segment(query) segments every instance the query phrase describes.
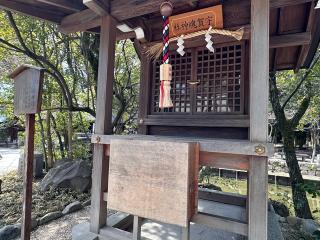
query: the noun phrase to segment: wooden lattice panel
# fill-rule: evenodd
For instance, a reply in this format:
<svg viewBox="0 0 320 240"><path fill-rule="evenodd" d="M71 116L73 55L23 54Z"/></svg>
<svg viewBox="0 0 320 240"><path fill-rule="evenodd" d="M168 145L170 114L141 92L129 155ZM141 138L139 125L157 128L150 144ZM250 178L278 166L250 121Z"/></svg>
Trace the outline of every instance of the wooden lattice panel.
<svg viewBox="0 0 320 240"><path fill-rule="evenodd" d="M181 57L178 53L172 52L170 56L170 63L174 66L173 71L171 85L172 89L171 91L171 95L174 106L170 111L177 113L189 113L191 110L191 106L190 85L187 83L191 80L192 74L192 65L191 67L192 59L192 54L190 50L187 50L185 56ZM159 68L161 61L158 61L155 65L154 71L155 75L154 74L153 91L153 113L162 112L159 108L159 94L160 82L159 75L160 77Z"/></svg>
<svg viewBox="0 0 320 240"><path fill-rule="evenodd" d="M160 61L155 64L154 69L154 73L152 89L152 102L151 111L154 115L155 113L176 114L242 114L244 110L243 94L244 88L244 72L245 44L242 42L215 46L215 53L211 53L204 47L194 48L188 49L186 55L182 57L176 52L171 52L171 63L173 67L173 75L171 96L174 104L174 108L162 110L159 109L159 89L160 85L159 70ZM190 85L191 82L196 85Z"/></svg>
<svg viewBox="0 0 320 240"><path fill-rule="evenodd" d="M108 208L145 218L175 225L186 227L189 222L197 210L198 163L199 159L199 146L197 143L157 140L153 141L143 140L112 140L110 146L110 159L108 193Z"/></svg>
<svg viewBox="0 0 320 240"><path fill-rule="evenodd" d="M242 109L241 106L241 88L243 72L242 71L242 63L243 65L242 56L242 44L234 45L217 48L215 50L215 54L213 54L203 47L197 51L197 79L199 83L196 90L196 112L199 113L207 112L218 113L240 113Z"/></svg>

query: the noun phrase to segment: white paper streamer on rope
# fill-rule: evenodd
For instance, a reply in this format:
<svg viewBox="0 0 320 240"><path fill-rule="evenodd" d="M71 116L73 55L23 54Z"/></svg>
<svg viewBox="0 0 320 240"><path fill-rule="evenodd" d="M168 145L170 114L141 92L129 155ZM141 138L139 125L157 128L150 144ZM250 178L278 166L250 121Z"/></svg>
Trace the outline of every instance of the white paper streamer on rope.
<svg viewBox="0 0 320 240"><path fill-rule="evenodd" d="M186 55L185 54L184 47L185 49L184 45L183 34L177 41L177 45L178 47L177 52L182 56Z"/></svg>
<svg viewBox="0 0 320 240"><path fill-rule="evenodd" d="M215 50L213 46L212 36L211 37L210 32L212 29L211 25L210 27L205 35L205 40L207 43L207 45L206 46L209 51L213 53L215 52Z"/></svg>

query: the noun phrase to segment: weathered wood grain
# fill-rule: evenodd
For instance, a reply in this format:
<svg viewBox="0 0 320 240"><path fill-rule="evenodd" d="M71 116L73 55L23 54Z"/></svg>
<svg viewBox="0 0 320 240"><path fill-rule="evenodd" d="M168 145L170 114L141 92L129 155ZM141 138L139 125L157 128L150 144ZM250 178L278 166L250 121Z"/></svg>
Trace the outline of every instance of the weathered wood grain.
<svg viewBox="0 0 320 240"><path fill-rule="evenodd" d="M302 4L313 1L314 0L270 0L270 8L281 8L283 7L297 5Z"/></svg>
<svg viewBox="0 0 320 240"><path fill-rule="evenodd" d="M111 15L115 17L116 19L120 21L136 17L143 15L161 11L160 10L160 6L162 2L158 0L139 1L135 0L119 0L115 1L111 1ZM191 0L171 0L171 1L175 7L177 7L185 4Z"/></svg>
<svg viewBox="0 0 320 240"><path fill-rule="evenodd" d="M144 54L143 54L141 48L140 51L141 61L140 82L140 86L139 105L138 122L139 126L138 131L139 134L147 134L147 128L146 123L144 120L147 116L149 112L148 110L149 108L150 91L151 77L151 60ZM139 44L141 43L137 43L135 44Z"/></svg>
<svg viewBox="0 0 320 240"><path fill-rule="evenodd" d="M97 94L97 111L95 127L95 133L100 134L108 134L112 133L112 103L113 93L114 71L115 48L116 38L116 25L114 19L110 15L102 18L102 29L100 37L99 69L98 73ZM92 185L91 209L90 222L90 230L94 233L99 233L99 229L106 224L107 208L107 203L103 200L104 192L108 192L108 168L109 166L107 154L108 150L108 146L96 144L94 146Z"/></svg>
<svg viewBox="0 0 320 240"><path fill-rule="evenodd" d="M42 94L43 82L43 78L44 74L42 69L25 66L21 66L12 73L10 77L14 78L14 90L15 88L14 97L14 115L25 114L35 114L41 111Z"/></svg>
<svg viewBox="0 0 320 240"><path fill-rule="evenodd" d="M137 140L159 141L176 142L191 142L200 144L200 152L207 152L223 154L232 154L236 155L268 156L272 156L274 153L274 149L273 144L267 143L266 142L262 144L265 148L265 152L260 155L255 151L255 147L261 145L261 143L252 141L244 140L220 139L208 139L204 138L184 137L157 136L145 135L111 135L93 134L91 143L106 144L110 144L112 140L116 139ZM236 159L238 156L235 156Z"/></svg>
<svg viewBox="0 0 320 240"><path fill-rule="evenodd" d="M269 0L251 0L251 26L250 77L250 140L253 141L267 142L268 109L269 65L269 18L270 14L269 7L270 7ZM248 185L248 240L267 240L267 202L268 198L267 179L267 157L258 157L252 156L250 159Z"/></svg>
<svg viewBox="0 0 320 240"><path fill-rule="evenodd" d="M59 31L66 34L81 31L86 31L93 28L98 27L102 25L101 18L101 17L92 10L91 9L87 9L70 15L69 15L63 18L58 28Z"/></svg>
<svg viewBox="0 0 320 240"><path fill-rule="evenodd" d="M270 48L280 48L296 46L305 45L309 45L311 42L311 32L301 32L303 33L288 34L276 36L270 38Z"/></svg>
<svg viewBox="0 0 320 240"><path fill-rule="evenodd" d="M299 55L296 62L295 71L298 71L305 62L306 59L309 52L310 47L310 43L306 45L302 46L300 50ZM310 4L310 8L308 20L307 24L306 31L311 31L314 23L314 19L316 15L315 10L315 2L313 2Z"/></svg>
<svg viewBox="0 0 320 240"><path fill-rule="evenodd" d="M248 240L257 240L255 239L267 240L267 218L268 206L267 208L268 200L268 159L264 157L250 157L250 163L248 181L248 208L249 236Z"/></svg>
<svg viewBox="0 0 320 240"><path fill-rule="evenodd" d="M199 193L199 199L212 201L226 204L244 207L246 206L247 198L246 196L233 193L228 193L214 190L206 189L205 190L199 189L198 195Z"/></svg>
<svg viewBox="0 0 320 240"><path fill-rule="evenodd" d="M110 2L107 0L83 0L83 4L87 6L88 8L92 10L97 14L101 16L105 16L109 14L110 10Z"/></svg>
<svg viewBox="0 0 320 240"><path fill-rule="evenodd" d="M42 19L55 23L60 23L60 20L67 14L63 12L58 12L48 7L42 7L24 3L22 2L18 2L11 0L0 0L0 8L3 9L20 13L40 19Z"/></svg>
<svg viewBox="0 0 320 240"><path fill-rule="evenodd" d="M249 157L244 155L228 154L215 153L209 152L205 152L201 151L200 154L200 165L203 166L207 166L217 168L222 168L238 170L245 170L243 171L249 170Z"/></svg>
<svg viewBox="0 0 320 240"><path fill-rule="evenodd" d="M36 1L48 4L49 5L60 7L60 8L75 12L80 11L84 9L84 6L76 0L36 0Z"/></svg>
<svg viewBox="0 0 320 240"><path fill-rule="evenodd" d="M192 143L174 142L167 142L163 141L159 142L134 140L111 140L108 203L109 208L141 217L159 221L184 227L188 225L190 219L195 213L195 194L197 187L195 180L198 173L196 151L196 144Z"/></svg>
<svg viewBox="0 0 320 240"><path fill-rule="evenodd" d="M33 171L34 145L35 118L35 114L26 114L26 139L25 144L24 163L23 188L23 210L22 214L21 237L22 240L29 240L32 228L31 224L32 198L32 193Z"/></svg>

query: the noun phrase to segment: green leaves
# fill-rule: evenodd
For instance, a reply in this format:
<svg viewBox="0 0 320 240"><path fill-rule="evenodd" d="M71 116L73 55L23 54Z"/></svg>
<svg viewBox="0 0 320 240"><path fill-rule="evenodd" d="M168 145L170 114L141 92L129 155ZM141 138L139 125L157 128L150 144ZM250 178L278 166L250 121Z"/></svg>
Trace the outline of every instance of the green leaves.
<svg viewBox="0 0 320 240"><path fill-rule="evenodd" d="M42 108L44 112L39 115L43 121L37 121L36 146L38 150L48 151L48 146L54 146L54 159L62 158L62 151L66 151L68 144L68 127L69 111L73 112L72 124L74 141L77 133L87 133L95 120L99 49L99 35L87 33L64 35L57 31L57 26L52 24L17 14L0 10L0 115L13 120L13 81L5 77L20 64L27 63L45 68L45 75ZM116 47L116 55L113 112L114 131L118 133L129 132L135 132L137 127L136 122L140 75L140 62L131 41L120 41ZM88 143L76 142L74 149L75 157L88 156L90 151ZM48 127L46 121L47 112L50 112L53 123Z"/></svg>

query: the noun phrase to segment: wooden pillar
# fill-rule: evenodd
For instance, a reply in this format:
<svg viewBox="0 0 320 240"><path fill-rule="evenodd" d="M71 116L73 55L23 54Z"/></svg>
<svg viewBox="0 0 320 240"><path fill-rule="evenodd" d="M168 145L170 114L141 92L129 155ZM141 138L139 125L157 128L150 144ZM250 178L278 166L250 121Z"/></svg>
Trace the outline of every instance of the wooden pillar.
<svg viewBox="0 0 320 240"><path fill-rule="evenodd" d="M139 111L138 122L139 126L138 131L139 134L148 134L147 127L147 125L145 125L144 120L148 115L150 106L149 101L150 103L150 83L151 85L150 78L152 65L151 67L151 61L145 54L141 53L140 56L141 65L140 70L140 90L139 107Z"/></svg>
<svg viewBox="0 0 320 240"><path fill-rule="evenodd" d="M110 16L102 17L100 40L99 63L97 90L97 98L95 132L97 134L112 134L112 103L113 93L114 71L115 50L116 36L116 21ZM107 210L107 204L103 199L104 192L107 192L108 184L108 169L109 165L108 158L106 155L107 147L106 145L95 144L94 147L93 163L92 184L90 231L97 234L99 233L99 229L106 224Z"/></svg>
<svg viewBox="0 0 320 240"><path fill-rule="evenodd" d="M32 193L33 171L34 147L34 143L35 121L35 114L26 114L26 130L24 160L24 173L23 178L24 176L23 201L23 209L22 220L21 239L24 240L30 240L30 235L32 228L31 220L32 202Z"/></svg>
<svg viewBox="0 0 320 240"><path fill-rule="evenodd" d="M268 97L269 61L269 0L251 0L251 31L250 86L250 140L263 143L267 141L267 126L268 116L267 112L268 106ZM267 203L268 199L267 162L267 157L251 157L249 169L249 186L248 193L249 197L248 212L248 240L267 240Z"/></svg>

